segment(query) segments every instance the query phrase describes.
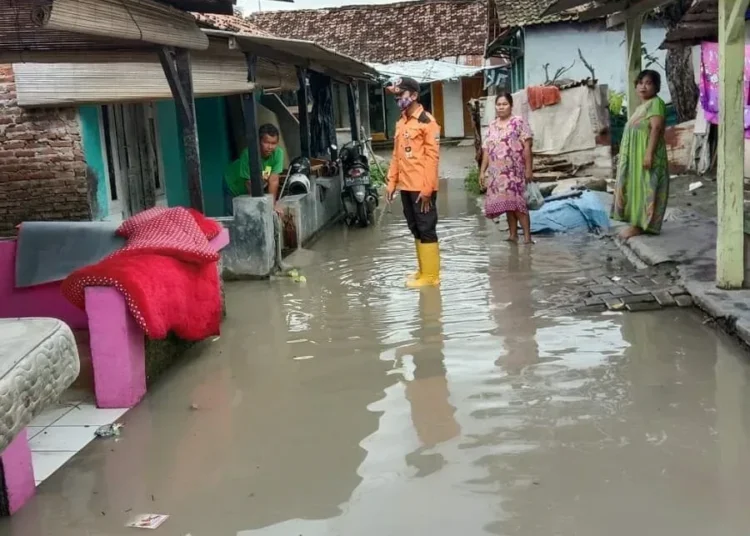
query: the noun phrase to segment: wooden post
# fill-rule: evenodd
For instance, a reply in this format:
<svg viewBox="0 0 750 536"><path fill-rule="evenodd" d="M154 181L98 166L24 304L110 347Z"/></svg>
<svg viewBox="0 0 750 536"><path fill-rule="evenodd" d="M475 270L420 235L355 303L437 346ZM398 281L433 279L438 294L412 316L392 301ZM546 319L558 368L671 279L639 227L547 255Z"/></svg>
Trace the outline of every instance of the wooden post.
<svg viewBox="0 0 750 536"><path fill-rule="evenodd" d="M250 193L252 197L261 197L265 196L262 176L260 142L258 134L257 105L254 92L243 94L242 103L245 127L245 134L248 153ZM257 56L245 53L248 75L247 81L255 85L257 69Z"/></svg>
<svg viewBox="0 0 750 536"><path fill-rule="evenodd" d="M178 119L182 135L182 140L186 163L189 195L191 208L203 213L203 202L200 163L193 86L189 51L185 49L162 47L159 51L159 57L166 77L176 104Z"/></svg>
<svg viewBox="0 0 750 536"><path fill-rule="evenodd" d="M627 108L628 116L632 116L640 101L635 85L638 75L642 69L642 53L641 30L643 15L639 14L631 18L628 18L625 22L626 43L627 53L627 65L628 69L627 74Z"/></svg>
<svg viewBox="0 0 750 536"><path fill-rule="evenodd" d="M360 141L359 115L358 88L355 81L347 85L347 92L348 108L351 132L352 140L355 141Z"/></svg>
<svg viewBox="0 0 750 536"><path fill-rule="evenodd" d="M311 158L310 133L310 128L308 112L308 96L307 73L305 68L301 67L297 67L297 74L299 85L297 96L298 98L298 116L300 128L300 135L301 155L308 158Z"/></svg>
<svg viewBox="0 0 750 536"><path fill-rule="evenodd" d="M717 220L718 224L716 249L717 267L716 282L718 287L725 289L742 288L744 281L744 100L743 89L745 33L745 14L750 0L719 0L719 124L717 154Z"/></svg>

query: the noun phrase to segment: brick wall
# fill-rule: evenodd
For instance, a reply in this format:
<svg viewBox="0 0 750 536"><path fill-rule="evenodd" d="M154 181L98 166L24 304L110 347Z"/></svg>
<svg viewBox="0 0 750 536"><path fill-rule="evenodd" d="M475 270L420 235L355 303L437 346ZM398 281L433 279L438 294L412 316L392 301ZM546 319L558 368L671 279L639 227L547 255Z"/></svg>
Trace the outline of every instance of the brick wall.
<svg viewBox="0 0 750 536"><path fill-rule="evenodd" d="M17 106L15 85L11 65L0 65L0 236L15 235L15 226L23 221L44 220L85 220L91 218L86 169L76 108L54 109L23 109Z"/></svg>

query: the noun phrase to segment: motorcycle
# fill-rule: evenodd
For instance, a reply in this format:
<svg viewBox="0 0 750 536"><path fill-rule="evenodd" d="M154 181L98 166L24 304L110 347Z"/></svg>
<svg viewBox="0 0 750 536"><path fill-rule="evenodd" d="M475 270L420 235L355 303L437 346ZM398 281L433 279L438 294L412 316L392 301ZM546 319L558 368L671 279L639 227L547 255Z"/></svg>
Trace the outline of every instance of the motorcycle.
<svg viewBox="0 0 750 536"><path fill-rule="evenodd" d="M339 156L343 175L342 199L345 211L345 220L348 225L357 224L361 227L368 227L373 220L374 211L379 203L377 190L372 186L369 163L365 153L366 141L352 141L345 144L342 148ZM331 147L332 157L335 157L335 147Z"/></svg>
<svg viewBox="0 0 750 536"><path fill-rule="evenodd" d="M308 158L300 156L294 159L290 162L289 169L283 184L282 184L279 197L283 197L291 195L295 195L306 194L310 192L311 186L310 175L311 177L311 164Z"/></svg>

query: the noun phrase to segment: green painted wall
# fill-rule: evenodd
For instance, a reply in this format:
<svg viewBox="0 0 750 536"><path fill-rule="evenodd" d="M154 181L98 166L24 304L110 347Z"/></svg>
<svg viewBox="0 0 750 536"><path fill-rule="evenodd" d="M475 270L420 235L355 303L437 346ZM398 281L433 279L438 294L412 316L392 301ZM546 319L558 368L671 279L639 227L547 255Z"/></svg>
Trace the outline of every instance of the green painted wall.
<svg viewBox="0 0 750 536"><path fill-rule="evenodd" d="M105 160L105 150L102 144L100 125L100 108L96 106L81 106L79 110L79 115L84 155L87 165L97 176L97 200L98 210L93 219L102 219L107 217L109 213L109 201L106 181L108 180L107 168Z"/></svg>
<svg viewBox="0 0 750 536"><path fill-rule="evenodd" d="M161 152L164 170L164 184L168 206L190 206L186 178L186 171L184 155L175 104L172 100L156 102L156 108L159 136L159 148Z"/></svg>
<svg viewBox="0 0 750 536"><path fill-rule="evenodd" d="M196 112L205 214L211 216L224 216L223 175L231 159L226 112L226 103L224 97L196 98ZM157 114L159 127L160 147L164 167L167 201L169 206L189 206L189 196L186 178L186 169L180 131L177 119L176 107L173 101L157 102Z"/></svg>
<svg viewBox="0 0 750 536"><path fill-rule="evenodd" d="M226 110L226 99L222 97L196 99L196 111L204 203L204 213L209 216L223 216L225 212L223 183L225 170L231 161L231 152L229 140L229 128Z"/></svg>

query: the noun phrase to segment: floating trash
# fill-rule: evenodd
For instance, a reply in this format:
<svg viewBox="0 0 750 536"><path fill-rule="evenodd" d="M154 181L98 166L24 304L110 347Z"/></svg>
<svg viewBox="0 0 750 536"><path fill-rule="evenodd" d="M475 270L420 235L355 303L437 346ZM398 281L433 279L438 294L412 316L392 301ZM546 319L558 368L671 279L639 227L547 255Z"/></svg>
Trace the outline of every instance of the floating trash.
<svg viewBox="0 0 750 536"><path fill-rule="evenodd" d="M140 514L125 525L130 528L149 529L156 529L164 523L169 517L169 515L155 514Z"/></svg>
<svg viewBox="0 0 750 536"><path fill-rule="evenodd" d="M121 433L120 431L124 426L120 423L114 423L99 427L95 432L95 435L100 438L104 438L119 437Z"/></svg>

